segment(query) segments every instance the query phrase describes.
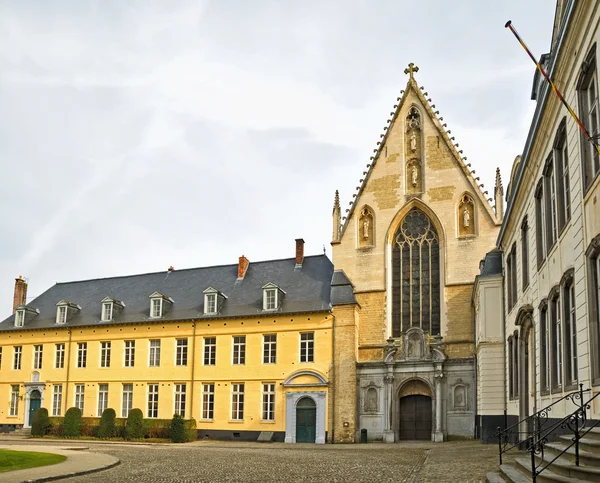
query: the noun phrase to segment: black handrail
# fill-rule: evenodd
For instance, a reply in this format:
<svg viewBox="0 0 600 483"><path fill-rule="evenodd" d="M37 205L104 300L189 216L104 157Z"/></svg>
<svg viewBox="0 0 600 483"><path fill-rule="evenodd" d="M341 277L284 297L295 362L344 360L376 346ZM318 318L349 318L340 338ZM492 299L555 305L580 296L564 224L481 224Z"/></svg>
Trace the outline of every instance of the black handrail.
<svg viewBox="0 0 600 483"><path fill-rule="evenodd" d="M583 402L583 391L579 391L581 392L580 406L572 413L566 416L551 426L543 433L533 434L529 439L527 450L530 452L531 462L531 472L532 482L536 483L537 476L575 445L575 462L576 466L580 466L579 441L594 428L600 424L599 420L585 428L587 421L587 410L591 408L591 404L593 400L600 396L600 391L585 402ZM549 461L545 461L544 456L544 448L547 443L550 436L559 428L562 429L568 429L573 432L573 437L572 442L553 458ZM536 465L536 454L540 461Z"/></svg>
<svg viewBox="0 0 600 483"><path fill-rule="evenodd" d="M537 432L538 436L543 430L553 406L564 400L569 400L576 404L576 400L583 401L583 393L591 391L589 389L583 390L583 384L579 384L579 390L567 394L556 400L546 407L531 415L504 429L498 427L497 431L499 451L499 463L502 464L502 455L507 452L516 447L525 444L529 446L530 440ZM520 427L526 424L527 431L521 431ZM527 437L520 438L523 433Z"/></svg>

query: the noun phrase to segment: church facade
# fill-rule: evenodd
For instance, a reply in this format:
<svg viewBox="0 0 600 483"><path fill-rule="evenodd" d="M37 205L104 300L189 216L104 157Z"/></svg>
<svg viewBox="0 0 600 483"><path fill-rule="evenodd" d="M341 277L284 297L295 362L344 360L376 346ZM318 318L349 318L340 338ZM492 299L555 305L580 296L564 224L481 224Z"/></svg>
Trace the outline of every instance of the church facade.
<svg viewBox="0 0 600 483"><path fill-rule="evenodd" d="M334 321L334 387L331 399L334 405L332 421L335 441L356 441L361 429L366 429L369 440L397 441L419 439L441 441L452 435L473 437L476 409L475 346L471 298L474 280L479 271L479 261L494 247L502 216L502 196L496 196L495 210L486 198L454 139L415 80L418 67L411 64L406 71L409 79L382 134L382 139L362 178L344 217L337 192L333 210L333 262L339 281L352 284L354 299L337 300L332 294Z"/></svg>

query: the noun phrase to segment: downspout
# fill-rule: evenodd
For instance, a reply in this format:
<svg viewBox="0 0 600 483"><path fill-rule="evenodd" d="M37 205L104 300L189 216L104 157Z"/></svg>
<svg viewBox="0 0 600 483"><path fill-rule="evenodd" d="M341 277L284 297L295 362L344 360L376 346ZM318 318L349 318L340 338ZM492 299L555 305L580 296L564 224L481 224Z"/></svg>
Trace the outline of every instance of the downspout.
<svg viewBox="0 0 600 483"><path fill-rule="evenodd" d="M508 426L507 421L507 368L506 364L507 358L506 330L505 323L505 303L504 280L504 268L503 273L501 284L501 303L502 309L501 313L502 341L504 358L503 361L504 368L503 369L504 378L503 383L503 391L504 395L503 399L504 413L504 430Z"/></svg>
<svg viewBox="0 0 600 483"><path fill-rule="evenodd" d="M334 314L333 315L333 308L331 313L332 317L332 363L329 380L330 380L331 384L330 399L331 397L331 413L330 417L331 425L331 430L330 443L333 444L334 442L335 415L335 352L335 336L336 318Z"/></svg>
<svg viewBox="0 0 600 483"><path fill-rule="evenodd" d="M474 389L474 394L475 406L474 419L475 417L474 426L474 439L477 439L478 425L477 427L478 413L477 397L478 379L478 374L477 367L478 369L477 350L477 312L476 307L473 310L473 323L474 345L474 382L475 380ZM475 285L478 286L478 277L476 277ZM472 298L472 302L474 302L473 297ZM477 291L479 288L477 286Z"/></svg>
<svg viewBox="0 0 600 483"><path fill-rule="evenodd" d="M68 329L69 339L68 337L67 359L67 365L65 389L65 407L68 406L69 383L70 366L71 356L71 343L72 333L71 329Z"/></svg>
<svg viewBox="0 0 600 483"><path fill-rule="evenodd" d="M190 403L191 411L190 413L193 419L194 403L194 388L195 366L195 351L196 329L196 323L192 323L193 331L192 342L191 373L191 380Z"/></svg>

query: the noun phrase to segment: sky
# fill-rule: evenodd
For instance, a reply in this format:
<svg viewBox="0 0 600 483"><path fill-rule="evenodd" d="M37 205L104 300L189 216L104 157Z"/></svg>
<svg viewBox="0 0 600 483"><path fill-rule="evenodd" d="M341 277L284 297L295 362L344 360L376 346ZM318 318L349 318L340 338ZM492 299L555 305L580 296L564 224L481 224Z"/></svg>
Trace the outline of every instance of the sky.
<svg viewBox="0 0 600 483"><path fill-rule="evenodd" d="M305 238L307 255L330 252L334 190L339 189L343 212L351 199L401 89L406 85L405 67L412 61L420 68L415 78L428 94L492 197L496 166L500 166L506 188L513 160L522 151L536 103L529 98L535 67L504 24L509 18L537 57L550 49L555 2L545 0L465 1L345 0L168 0L0 0L0 315L0 320L11 314L14 280L19 274L29 280L29 301L58 282L213 265L234 264L242 254L252 261L294 257L295 238Z"/></svg>

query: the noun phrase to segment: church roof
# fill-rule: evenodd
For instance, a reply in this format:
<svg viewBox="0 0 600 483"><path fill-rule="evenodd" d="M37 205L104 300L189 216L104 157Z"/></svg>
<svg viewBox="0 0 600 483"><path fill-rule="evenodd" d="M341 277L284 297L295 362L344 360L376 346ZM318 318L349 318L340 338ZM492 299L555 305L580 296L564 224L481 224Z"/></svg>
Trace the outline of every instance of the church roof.
<svg viewBox="0 0 600 483"><path fill-rule="evenodd" d="M466 157L461 156L462 151L457 150L458 142L456 146L445 129L446 124L442 124L443 118L438 117L439 111L435 111L435 105L423 94L424 86L419 87L414 77L414 73L420 69L411 62L404 72L410 75L405 89L400 92L401 96L397 98L398 103L393 106L394 110L390 113L390 117L380 136L381 140L377 142L377 146L374 150L374 154L367 165L367 172L361 180L353 199L350 203L350 207L347 211L342 228L343 235L360 197L387 141L391 127L397 120L400 112L412 90L415 94L447 145L454 157L457 164L463 172L473 189L474 194L478 197L487 213L495 224L500 224L497 220L492 208L478 183L465 163Z"/></svg>

